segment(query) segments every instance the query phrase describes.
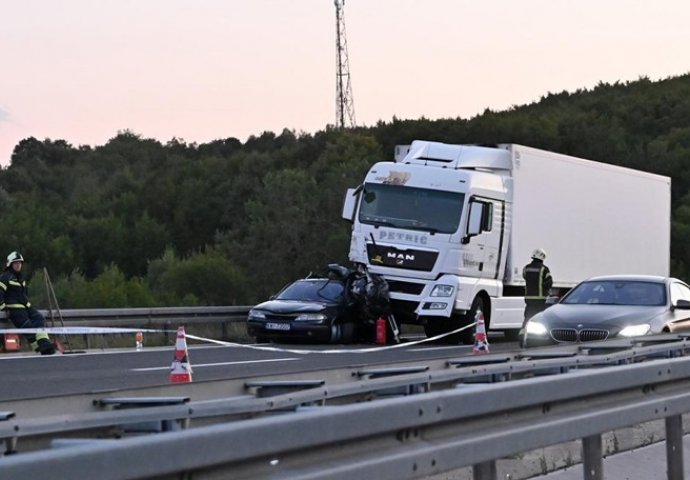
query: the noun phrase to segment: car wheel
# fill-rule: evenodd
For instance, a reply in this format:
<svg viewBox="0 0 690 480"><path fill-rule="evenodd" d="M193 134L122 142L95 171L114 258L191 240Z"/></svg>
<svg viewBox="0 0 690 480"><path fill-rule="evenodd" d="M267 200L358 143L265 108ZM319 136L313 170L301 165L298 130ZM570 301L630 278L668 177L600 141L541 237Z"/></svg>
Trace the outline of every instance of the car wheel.
<svg viewBox="0 0 690 480"><path fill-rule="evenodd" d="M341 341L341 328L340 324L335 323L331 325L331 334L330 338L329 343L337 343Z"/></svg>
<svg viewBox="0 0 690 480"><path fill-rule="evenodd" d="M340 338L341 342L345 344L350 344L354 342L355 334L355 324L351 322L347 322L340 325Z"/></svg>
<svg viewBox="0 0 690 480"><path fill-rule="evenodd" d="M266 336L262 335L258 335L254 338L256 339L256 343L269 343L270 340Z"/></svg>

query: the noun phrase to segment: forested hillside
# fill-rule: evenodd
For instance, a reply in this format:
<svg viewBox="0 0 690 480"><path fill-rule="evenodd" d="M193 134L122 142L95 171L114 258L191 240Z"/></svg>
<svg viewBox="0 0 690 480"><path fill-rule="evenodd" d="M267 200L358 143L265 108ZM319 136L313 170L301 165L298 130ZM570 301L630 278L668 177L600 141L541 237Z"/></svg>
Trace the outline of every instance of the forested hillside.
<svg viewBox="0 0 690 480"><path fill-rule="evenodd" d="M517 143L661 174L673 177L672 275L690 279L690 75L655 82L644 79L629 83L601 84L592 90L547 95L538 102L501 112L487 111L471 119L399 120L353 130L330 129L309 135L285 130L279 135L265 133L242 143L233 137L204 144L191 144L175 139L165 144L124 131L99 147L74 146L62 140L25 139L15 149L10 166L0 171L0 202L3 220L0 224L0 255L16 249L26 256L34 303L45 305L42 271L47 268L62 308L252 304L265 298L287 282L333 262L347 263L350 225L339 217L346 187L357 186L371 163L392 158L393 146L417 139L476 144Z"/></svg>

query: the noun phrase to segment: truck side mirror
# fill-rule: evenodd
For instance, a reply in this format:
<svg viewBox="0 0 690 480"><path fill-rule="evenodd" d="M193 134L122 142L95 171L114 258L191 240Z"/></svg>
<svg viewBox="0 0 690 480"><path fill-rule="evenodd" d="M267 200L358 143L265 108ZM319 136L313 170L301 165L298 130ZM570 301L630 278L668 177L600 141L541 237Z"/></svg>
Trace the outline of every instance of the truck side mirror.
<svg viewBox="0 0 690 480"><path fill-rule="evenodd" d="M359 198L359 192L361 191L361 187L359 188L349 188L346 193L343 206L342 214L342 218L350 222L354 222L354 218L357 202Z"/></svg>

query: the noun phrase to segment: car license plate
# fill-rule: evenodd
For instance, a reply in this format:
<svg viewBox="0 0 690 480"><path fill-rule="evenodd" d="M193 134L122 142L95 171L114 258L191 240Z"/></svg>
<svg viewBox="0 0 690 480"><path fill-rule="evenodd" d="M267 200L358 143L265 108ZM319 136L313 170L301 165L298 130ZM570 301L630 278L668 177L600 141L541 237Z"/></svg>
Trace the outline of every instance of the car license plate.
<svg viewBox="0 0 690 480"><path fill-rule="evenodd" d="M271 330L279 330L286 331L290 330L290 324L288 323L274 323L268 322L265 324L265 328Z"/></svg>

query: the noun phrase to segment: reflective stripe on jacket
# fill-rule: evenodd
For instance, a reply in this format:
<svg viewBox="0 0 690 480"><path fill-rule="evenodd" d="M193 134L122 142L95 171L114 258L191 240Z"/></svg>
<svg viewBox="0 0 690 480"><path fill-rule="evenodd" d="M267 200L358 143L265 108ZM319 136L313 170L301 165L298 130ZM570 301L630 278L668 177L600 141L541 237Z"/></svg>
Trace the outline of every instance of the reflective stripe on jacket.
<svg viewBox="0 0 690 480"><path fill-rule="evenodd" d="M523 268L523 277L526 283L525 288L525 299L532 300L544 300L548 294L553 283L551 275L547 266L543 264L543 261L537 259L533 259L530 263Z"/></svg>
<svg viewBox="0 0 690 480"><path fill-rule="evenodd" d="M11 269L6 269L0 276L0 309L14 309L27 308L31 306L28 297L26 282Z"/></svg>

